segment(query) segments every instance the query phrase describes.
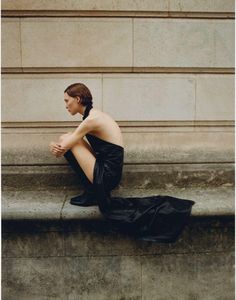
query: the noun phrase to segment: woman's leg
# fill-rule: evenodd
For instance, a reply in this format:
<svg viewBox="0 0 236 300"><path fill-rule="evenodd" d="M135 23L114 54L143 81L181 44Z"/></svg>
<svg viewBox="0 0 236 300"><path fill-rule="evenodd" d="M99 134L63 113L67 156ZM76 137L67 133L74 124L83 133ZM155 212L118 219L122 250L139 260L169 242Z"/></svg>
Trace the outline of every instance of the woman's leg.
<svg viewBox="0 0 236 300"><path fill-rule="evenodd" d="M79 140L77 144L71 148L71 152L72 152L77 162L83 171L90 183L93 184L93 175L96 159L95 154L92 148L91 147L85 140L81 139L82 140ZM69 134L71 134L71 132L60 137L59 141L60 143L63 139L65 137Z"/></svg>
<svg viewBox="0 0 236 300"><path fill-rule="evenodd" d="M88 161L82 156L89 151L94 158L95 160L95 154L93 150L90 145L83 140L83 142L79 142L76 146L69 150L64 154L64 156L70 165L77 175L85 190L86 191L82 194L71 199L70 203L76 205L85 206L96 205L97 203L95 189L93 183L93 174L90 172L86 174L87 166L85 166L84 170L81 166L81 164L80 160ZM67 136L67 134L62 136L61 137L59 141L62 141L65 136ZM93 168L94 168L93 164L92 163ZM92 170L93 173L93 169Z"/></svg>

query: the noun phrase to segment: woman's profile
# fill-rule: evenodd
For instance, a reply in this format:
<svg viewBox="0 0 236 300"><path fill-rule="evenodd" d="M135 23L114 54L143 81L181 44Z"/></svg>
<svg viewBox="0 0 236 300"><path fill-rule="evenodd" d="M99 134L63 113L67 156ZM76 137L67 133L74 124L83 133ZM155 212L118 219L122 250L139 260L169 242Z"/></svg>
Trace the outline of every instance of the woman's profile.
<svg viewBox="0 0 236 300"><path fill-rule="evenodd" d="M124 161L124 145L121 131L115 120L108 114L93 107L93 100L92 95L88 87L81 83L74 83L67 87L64 92L64 99L66 108L71 115L80 114L83 116L83 120L77 128L72 132L67 133L59 137L58 142L50 142L50 150L53 155L57 157L64 156L73 170L78 176L84 188L84 192L82 194L72 198L69 202L74 205L85 206L97 205L103 215L109 222L113 229L129 234L143 240L159 242L174 242L182 231L186 223L191 212L193 201L167 196L129 197L130 198L111 197L111 191L118 186L121 180ZM87 141L83 138L86 137Z"/></svg>

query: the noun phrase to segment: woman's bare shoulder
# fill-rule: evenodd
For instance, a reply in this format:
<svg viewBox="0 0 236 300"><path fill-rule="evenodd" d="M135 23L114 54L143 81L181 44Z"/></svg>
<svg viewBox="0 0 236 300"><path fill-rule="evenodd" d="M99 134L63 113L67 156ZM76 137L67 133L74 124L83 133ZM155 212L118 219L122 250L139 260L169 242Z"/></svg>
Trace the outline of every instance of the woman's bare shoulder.
<svg viewBox="0 0 236 300"><path fill-rule="evenodd" d="M89 115L86 120L88 119L88 122L90 119L91 129L91 134L92 134L100 138L111 142L123 146L123 143L121 131L116 121L108 114L97 109L92 109L89 114Z"/></svg>
<svg viewBox="0 0 236 300"><path fill-rule="evenodd" d="M89 114L88 119L93 120L99 124L103 124L109 122L115 122L113 118L108 114L96 108L95 108L91 109L91 110Z"/></svg>

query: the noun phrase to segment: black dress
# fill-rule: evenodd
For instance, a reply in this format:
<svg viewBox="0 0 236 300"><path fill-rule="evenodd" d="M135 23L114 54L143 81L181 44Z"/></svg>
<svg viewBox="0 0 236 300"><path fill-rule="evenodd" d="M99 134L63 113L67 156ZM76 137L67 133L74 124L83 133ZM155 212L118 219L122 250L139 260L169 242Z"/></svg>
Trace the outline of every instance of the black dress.
<svg viewBox="0 0 236 300"><path fill-rule="evenodd" d="M86 134L86 137L96 154L96 159L93 176L93 185L87 178L86 186L90 185L91 189L95 196L100 210L104 217L110 224L112 230L131 235L136 238L147 241L162 242L175 242L182 231L189 218L194 201L186 200L168 196L157 195L144 197L110 197L110 191L117 187L122 177L122 173L124 160L124 148L119 145L111 143L90 134ZM87 117L92 106L87 106L84 115L83 120ZM77 169L76 173L81 176L82 169L80 167L80 171Z"/></svg>

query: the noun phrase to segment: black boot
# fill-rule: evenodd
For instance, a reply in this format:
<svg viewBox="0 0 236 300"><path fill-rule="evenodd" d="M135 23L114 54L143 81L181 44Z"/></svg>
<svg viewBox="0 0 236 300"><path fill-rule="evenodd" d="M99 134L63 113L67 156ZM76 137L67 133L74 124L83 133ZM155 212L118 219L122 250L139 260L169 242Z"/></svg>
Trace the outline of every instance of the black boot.
<svg viewBox="0 0 236 300"><path fill-rule="evenodd" d="M75 197L71 198L70 203L74 205L84 206L88 206L97 205L96 195L94 186L93 185L89 180L77 161L73 154L71 150L68 150L64 155L64 156L68 162L79 178L85 190L82 194Z"/></svg>
<svg viewBox="0 0 236 300"><path fill-rule="evenodd" d="M85 191L80 195L76 196L72 198L71 197L70 204L75 205L82 206L84 207L97 205L96 197L93 193L89 193L86 191Z"/></svg>

